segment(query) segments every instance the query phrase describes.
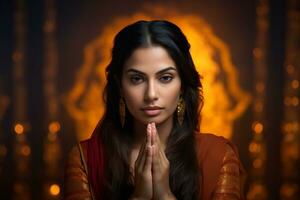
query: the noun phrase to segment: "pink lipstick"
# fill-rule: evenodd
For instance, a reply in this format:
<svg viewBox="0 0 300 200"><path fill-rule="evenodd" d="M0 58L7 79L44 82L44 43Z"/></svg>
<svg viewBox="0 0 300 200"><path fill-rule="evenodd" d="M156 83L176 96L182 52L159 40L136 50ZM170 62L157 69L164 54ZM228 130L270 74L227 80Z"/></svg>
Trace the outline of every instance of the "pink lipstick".
<svg viewBox="0 0 300 200"><path fill-rule="evenodd" d="M151 116L156 116L160 114L162 109L161 107L155 106L149 106L142 108L142 109L146 115Z"/></svg>

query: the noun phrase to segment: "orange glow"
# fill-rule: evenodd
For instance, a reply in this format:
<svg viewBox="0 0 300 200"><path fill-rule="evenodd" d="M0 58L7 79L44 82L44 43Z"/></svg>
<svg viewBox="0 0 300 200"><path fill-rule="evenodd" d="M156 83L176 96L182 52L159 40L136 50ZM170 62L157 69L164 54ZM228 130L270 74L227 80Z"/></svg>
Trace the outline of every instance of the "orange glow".
<svg viewBox="0 0 300 200"><path fill-rule="evenodd" d="M298 89L299 85L299 81L297 80L293 80L291 85L292 85L293 90L294 89Z"/></svg>
<svg viewBox="0 0 300 200"><path fill-rule="evenodd" d="M263 106L262 102L257 102L256 104L255 102L254 109L256 112L262 112L263 110Z"/></svg>
<svg viewBox="0 0 300 200"><path fill-rule="evenodd" d="M48 133L47 137L49 141L53 141L52 142L56 140L57 138L57 134L49 133Z"/></svg>
<svg viewBox="0 0 300 200"><path fill-rule="evenodd" d="M282 151L283 157L282 159L285 161L292 159L294 160L298 160L300 158L300 154L299 150L300 146L295 141L291 140L290 142L286 142Z"/></svg>
<svg viewBox="0 0 300 200"><path fill-rule="evenodd" d="M261 159L255 159L253 162L253 167L256 168L256 169L261 167L263 163Z"/></svg>
<svg viewBox="0 0 300 200"><path fill-rule="evenodd" d="M58 195L60 193L60 189L59 185L55 184L52 184L49 189L50 194L54 196Z"/></svg>
<svg viewBox="0 0 300 200"><path fill-rule="evenodd" d="M247 195L247 199L252 200L256 199L260 199L264 200L267 199L267 194L268 194L267 190L265 186L258 182L255 183L250 185L250 187L249 191Z"/></svg>
<svg viewBox="0 0 300 200"><path fill-rule="evenodd" d="M258 134L262 133L263 129L263 125L262 124L258 122L254 122L252 126L253 131Z"/></svg>
<svg viewBox="0 0 300 200"><path fill-rule="evenodd" d="M292 124L290 123L286 123L284 126L284 131L286 132L290 132L292 129Z"/></svg>
<svg viewBox="0 0 300 200"><path fill-rule="evenodd" d="M56 133L60 130L60 126L59 122L55 121L50 123L48 128L50 133Z"/></svg>
<svg viewBox="0 0 300 200"><path fill-rule="evenodd" d="M288 106L291 104L291 98L289 97L285 97L284 99L284 103L287 107Z"/></svg>
<svg viewBox="0 0 300 200"><path fill-rule="evenodd" d="M13 53L12 58L14 62L15 62L19 61L22 57L22 53L16 51L16 52Z"/></svg>
<svg viewBox="0 0 300 200"><path fill-rule="evenodd" d="M22 183L18 182L17 182L15 183L14 184L13 189L15 193L21 193L24 189L24 187Z"/></svg>
<svg viewBox="0 0 300 200"><path fill-rule="evenodd" d="M259 153L261 150L261 145L255 142L252 142L249 146L249 151L252 153Z"/></svg>
<svg viewBox="0 0 300 200"><path fill-rule="evenodd" d="M263 54L261 49L257 48L256 47L253 51L253 55L258 59L258 58L262 57Z"/></svg>
<svg viewBox="0 0 300 200"><path fill-rule="evenodd" d="M298 97L293 97L292 100L292 104L293 106L297 106L299 104L299 100Z"/></svg>
<svg viewBox="0 0 300 200"><path fill-rule="evenodd" d="M7 148L3 145L0 145L0 157L2 157L6 156L7 152Z"/></svg>
<svg viewBox="0 0 300 200"><path fill-rule="evenodd" d="M299 123L298 122L294 122L292 126L294 131L298 131L299 129Z"/></svg>
<svg viewBox="0 0 300 200"><path fill-rule="evenodd" d="M197 69L203 78L202 80L205 103L201 115L201 132L211 132L217 135L221 135L227 138L231 138L234 121L241 116L251 101L251 96L240 88L238 78L237 71L231 59L229 48L219 37L215 35L211 27L203 19L198 16L181 14L176 11L164 12L170 8L157 6L146 8L145 13L138 13L134 15L121 17L112 22L107 23L100 35L87 45L84 50L84 61L77 74L74 86L69 92L64 99L64 104L72 118L76 120L77 137L80 141L89 138L98 121L104 113L104 109L102 99L102 93L105 83L105 68L109 62L114 35L123 27L128 24L141 19L148 20L159 17L173 22L182 28L191 45L190 51ZM90 75L96 73L98 80L89 80ZM224 79L220 80L216 78L222 73L225 74ZM214 59L214 55L218 55L219 59ZM99 56L102 60L98 60Z"/></svg>
<svg viewBox="0 0 300 200"><path fill-rule="evenodd" d="M280 193L282 197L286 198L290 198L294 196L297 192L299 190L299 186L296 184L291 184L285 183L287 184L284 184L281 186Z"/></svg>
<svg viewBox="0 0 300 200"><path fill-rule="evenodd" d="M21 153L25 156L29 156L31 152L31 148L27 145L23 145L21 149Z"/></svg>
<svg viewBox="0 0 300 200"><path fill-rule="evenodd" d="M24 132L24 126L23 125L18 123L18 124L15 125L14 130L16 134L23 134Z"/></svg>
<svg viewBox="0 0 300 200"><path fill-rule="evenodd" d="M263 92L265 90L265 86L264 83L257 83L256 86L256 90L259 92Z"/></svg>
<svg viewBox="0 0 300 200"><path fill-rule="evenodd" d="M292 65L288 65L286 69L288 73L289 74L293 74L295 70L295 67Z"/></svg>

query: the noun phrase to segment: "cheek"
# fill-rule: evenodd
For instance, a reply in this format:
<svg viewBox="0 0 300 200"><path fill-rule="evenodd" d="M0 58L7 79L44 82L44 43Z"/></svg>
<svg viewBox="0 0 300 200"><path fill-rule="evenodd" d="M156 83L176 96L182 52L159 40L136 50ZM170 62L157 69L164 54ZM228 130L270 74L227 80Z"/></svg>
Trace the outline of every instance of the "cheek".
<svg viewBox="0 0 300 200"><path fill-rule="evenodd" d="M172 104L172 108L171 109L175 111L175 110L177 107L177 105L179 101L180 96L179 92L171 96L170 94L169 98L169 102L171 106Z"/></svg>
<svg viewBox="0 0 300 200"><path fill-rule="evenodd" d="M129 110L131 111L136 108L138 108L140 103L141 103L141 93L138 88L132 89L132 88L128 90L124 90L124 96L126 104Z"/></svg>
<svg viewBox="0 0 300 200"><path fill-rule="evenodd" d="M177 106L180 96L180 83L175 85L173 86L175 87L169 88L168 87L168 91L164 92L164 96L165 102L169 104L170 108L170 109L175 110Z"/></svg>

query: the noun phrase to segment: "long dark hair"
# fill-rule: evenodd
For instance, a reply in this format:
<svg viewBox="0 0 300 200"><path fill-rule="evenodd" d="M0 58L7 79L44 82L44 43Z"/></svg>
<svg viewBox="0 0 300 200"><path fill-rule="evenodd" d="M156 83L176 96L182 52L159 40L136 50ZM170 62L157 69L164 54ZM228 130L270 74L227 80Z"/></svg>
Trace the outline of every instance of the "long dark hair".
<svg viewBox="0 0 300 200"><path fill-rule="evenodd" d="M202 87L199 75L196 70L191 56L189 51L190 45L179 27L170 22L161 20L156 20L152 21L139 21L125 27L115 36L111 62L109 64L106 69L107 82L104 93L104 97L106 108L105 114L99 123L94 133L98 135L104 148L104 155L105 159L104 170L104 179L102 184L95 185L103 185L102 194L106 199L125 199L129 197L133 190L132 176L129 163L130 147L133 135L132 132L133 122L132 115L126 109L126 117L124 126L121 125L119 114L119 104L121 96L120 91L120 85L124 64L131 55L134 50L141 47L149 47L154 45L163 47L169 54L174 61L178 70L181 81L182 96L184 100L186 107L183 124L179 125L175 114L174 116L174 126L167 142L166 150L166 154L170 164L170 188L174 195L179 199L199 199L200 195L200 180L201 174L197 159L195 135L199 127L198 126L199 113L203 103L202 94Z"/></svg>

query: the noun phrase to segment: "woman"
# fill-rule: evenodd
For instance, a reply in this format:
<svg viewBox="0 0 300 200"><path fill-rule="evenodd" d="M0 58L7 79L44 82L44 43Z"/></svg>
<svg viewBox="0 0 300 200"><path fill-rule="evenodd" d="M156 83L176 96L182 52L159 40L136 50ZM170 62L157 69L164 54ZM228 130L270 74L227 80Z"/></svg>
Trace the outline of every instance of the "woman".
<svg viewBox="0 0 300 200"><path fill-rule="evenodd" d="M115 36L111 62L106 68L107 78L107 83L104 94L106 110L104 115L90 138L72 149L66 166L65 181L65 199L199 199L203 200L214 199L243 199L241 184L241 179L243 172L235 149L226 139L209 134L200 134L198 125L199 113L203 104L201 83L189 51L190 46L186 38L179 28L169 21L139 21L124 28Z"/></svg>

